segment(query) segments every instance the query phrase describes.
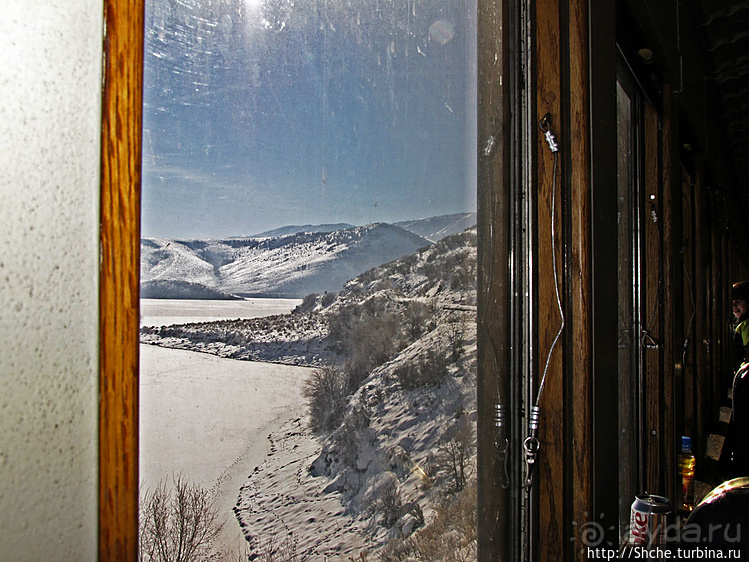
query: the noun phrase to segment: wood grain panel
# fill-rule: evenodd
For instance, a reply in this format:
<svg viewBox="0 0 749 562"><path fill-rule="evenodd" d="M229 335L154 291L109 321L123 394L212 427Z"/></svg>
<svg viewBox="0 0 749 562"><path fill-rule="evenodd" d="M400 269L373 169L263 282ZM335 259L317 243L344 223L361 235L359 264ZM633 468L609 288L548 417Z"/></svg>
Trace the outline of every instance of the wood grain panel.
<svg viewBox="0 0 749 562"><path fill-rule="evenodd" d="M666 438L666 443L663 466L665 476L664 487L667 497L675 498L675 447L673 441L676 430L675 386L676 370L675 364L678 347L676 347L675 300L675 268L674 257L676 252L674 230L674 213L676 202L674 195L672 164L673 156L672 143L671 85L665 84L663 89L661 146L662 162L662 193L661 197L663 249L662 261L663 281L663 332L664 337L663 364L663 431Z"/></svg>
<svg viewBox="0 0 749 562"><path fill-rule="evenodd" d="M695 359L694 332L695 309L694 300L694 241L691 178L686 171L682 171L682 201L681 210L682 218L681 271L683 286L683 335L682 346L686 345L686 351L681 350L683 366L684 426L686 434L692 436L695 428L695 411L694 368Z"/></svg>
<svg viewBox="0 0 749 562"><path fill-rule="evenodd" d="M101 233L100 292L99 536L99 561L137 561L138 525L138 357L141 134L143 53L143 0L116 1L105 0L105 21L101 153Z"/></svg>
<svg viewBox="0 0 749 562"><path fill-rule="evenodd" d="M712 375L712 384L711 391L715 397L718 407L726 397L722 391L722 382L721 345L722 341L720 311L727 308L725 301L721 301L722 293L721 267L722 259L722 248L719 224L716 216L717 202L711 199L711 220L709 232L710 256L709 305L709 318L707 351L710 368Z"/></svg>
<svg viewBox="0 0 749 562"><path fill-rule="evenodd" d="M588 44L588 0L571 0L569 12L569 32L570 144L570 245L569 286L571 293L571 309L568 314L570 320L571 364L571 395L567 401L571 412L572 467L571 512L573 521L587 521L593 512L593 468L592 361L592 243L591 238L592 226L590 127L590 94ZM568 540L566 560L576 556L582 561L587 557Z"/></svg>
<svg viewBox="0 0 749 562"><path fill-rule="evenodd" d="M478 150L478 373L477 391L478 407L477 435L478 447L478 560L495 561L512 559L511 554L518 541L510 532L517 527L516 514L510 505L509 492L505 485L504 463L499 458L499 451L495 443L497 432L493 422L495 404L501 404L506 408L508 422L513 423L510 413L515 411L510 402L509 390L511 373L509 356L510 342L509 269L511 245L510 235L510 168L511 164L510 91L508 41L507 3L496 0L478 0ZM520 452L520 444L513 443L512 451ZM513 438L508 427L506 437Z"/></svg>
<svg viewBox="0 0 749 562"><path fill-rule="evenodd" d="M663 337L661 328L660 305L660 273L661 250L659 224L661 212L659 185L658 136L658 117L653 105L646 101L644 105L644 151L642 217L644 233L644 250L645 287L642 311L643 326L649 336L643 333L645 344L652 337L651 345L657 345L657 349L645 346L644 351L644 377L643 400L645 411L645 490L654 493L664 493L660 476L661 466L661 454L663 450L661 420L661 358Z"/></svg>
<svg viewBox="0 0 749 562"><path fill-rule="evenodd" d="M708 369L706 350L704 342L708 338L706 298L707 293L706 276L709 265L706 253L706 222L708 209L705 201L706 195L704 188L704 163L698 154L695 159L694 189L693 193L694 223L694 301L695 310L694 335L692 341L695 354L694 384L695 400L695 415L693 441L693 450L699 459L704 456L707 434L707 426L714 418L711 414L713 410L711 396L708 390L710 373Z"/></svg>
<svg viewBox="0 0 749 562"><path fill-rule="evenodd" d="M730 254L730 249L729 236L725 230L721 229L721 288L721 301L723 305L719 312L721 321L719 334L721 338L721 342L720 346L721 352L720 356L723 362L722 377L723 375L723 399L727 397L729 388L732 381L728 357L730 356L730 330L728 325L729 315L731 311L730 304L732 299L730 290L731 282L730 272L728 263Z"/></svg>
<svg viewBox="0 0 749 562"><path fill-rule="evenodd" d="M561 558L566 547L564 523L565 493L565 446L566 442L563 368L564 352L564 336L552 353L541 403L540 448L537 463L539 528L538 533L538 560L556 560ZM537 190L537 253L536 257L538 349L536 379L540 380L549 352L561 322L554 285L554 267L552 249L552 194L556 188L555 229L554 235L557 272L561 295L565 293L563 282L563 235L565 227L562 217L562 184L564 157L559 159L560 165L554 182L553 157L543 137L539 136L535 146L535 162ZM538 121L548 112L554 130L561 143L567 132L562 130L561 93L563 88L561 80L561 40L560 3L555 0L539 0L536 4L536 117ZM537 124L533 130L539 131Z"/></svg>

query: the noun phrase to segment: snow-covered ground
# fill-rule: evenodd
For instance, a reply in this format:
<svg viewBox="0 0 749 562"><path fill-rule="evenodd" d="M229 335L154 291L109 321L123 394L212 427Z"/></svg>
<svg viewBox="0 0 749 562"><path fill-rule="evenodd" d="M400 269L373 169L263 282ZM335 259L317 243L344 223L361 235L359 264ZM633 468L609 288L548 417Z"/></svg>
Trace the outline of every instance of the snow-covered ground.
<svg viewBox="0 0 749 562"><path fill-rule="evenodd" d="M178 351L199 350L218 363L196 371L195 380L202 381L208 371L218 370L216 388L233 378L225 365L258 365L252 359L278 362L273 366L320 365L319 358L339 366L342 376L324 368L310 380L328 377L311 396L318 409L305 407L301 400L277 417L275 428L262 430L250 423L272 406L270 400L256 401L263 392L238 383L247 396L225 396L194 388L191 396L174 400L192 400L206 410L219 409L240 425L248 420L247 434L263 441L262 455L248 451L256 445L237 443L231 446L235 456L220 459L221 466L234 462L226 477L212 475L225 490L222 497L232 499L236 518L257 560L344 560L383 557L386 551L402 553L391 560L419 559L436 562L475 559L475 501L465 494L475 483L476 365L476 229L446 238L405 258L374 268L347 283L337 295L318 295L294 314L255 319L200 323L182 327L142 328L141 341ZM455 505L466 504L453 523L431 528ZM191 414L201 432L211 427L197 410ZM276 374L267 391L271 395L287 383ZM220 457L219 452L197 448L196 463L203 457ZM317 410L318 433L309 428ZM328 414L335 416L333 425L321 425ZM178 365L181 378L190 366ZM216 432L211 439L219 442L223 432ZM335 381L344 375L345 387ZM231 357L247 360L221 362ZM235 536L227 544L238 544Z"/></svg>
<svg viewBox="0 0 749 562"><path fill-rule="evenodd" d="M220 518L227 520L219 543L235 552L245 538L233 512L241 488L255 468L263 463L270 450L269 434L277 431L287 421L302 414L305 409L300 389L310 369L286 365L232 360L196 352L141 345L140 382L140 478L142 487L153 488L162 480L171 481L172 475L180 474L193 482L216 492ZM144 317L153 325L168 323L176 316L182 322L199 319L236 318L246 313L253 317L271 313L287 312L299 302L292 300L276 302L271 299L254 299L255 307L245 305L251 301L143 302L142 307L149 315Z"/></svg>

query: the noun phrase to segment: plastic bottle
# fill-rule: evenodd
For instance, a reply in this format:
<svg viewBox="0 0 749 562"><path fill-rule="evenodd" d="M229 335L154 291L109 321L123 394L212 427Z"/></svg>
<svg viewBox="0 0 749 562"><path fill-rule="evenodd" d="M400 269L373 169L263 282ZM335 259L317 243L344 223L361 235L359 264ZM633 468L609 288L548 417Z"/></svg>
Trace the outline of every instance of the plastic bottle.
<svg viewBox="0 0 749 562"><path fill-rule="evenodd" d="M682 510L690 512L694 509L694 477L696 460L691 448L691 438L686 436L682 436L682 449L679 458L679 469L682 482L683 496Z"/></svg>

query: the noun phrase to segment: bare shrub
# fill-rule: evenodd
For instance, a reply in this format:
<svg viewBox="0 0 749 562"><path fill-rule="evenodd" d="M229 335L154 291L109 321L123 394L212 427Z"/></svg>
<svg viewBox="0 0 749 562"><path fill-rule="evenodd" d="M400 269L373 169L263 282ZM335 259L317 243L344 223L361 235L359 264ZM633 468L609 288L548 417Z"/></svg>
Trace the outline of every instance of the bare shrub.
<svg viewBox="0 0 749 562"><path fill-rule="evenodd" d="M452 361L457 362L463 354L464 349L466 326L465 318L453 314L450 318L448 326L448 338Z"/></svg>
<svg viewBox="0 0 749 562"><path fill-rule="evenodd" d="M410 273L414 265L417 263L419 254L417 251L417 253L411 254L387 264L387 270L388 274L393 275L397 274L406 275Z"/></svg>
<svg viewBox="0 0 749 562"><path fill-rule="evenodd" d="M308 559L299 553L297 540L293 533L284 525L283 531L279 533L277 530L272 531L267 537L259 541L260 545L252 559L258 562L301 562Z"/></svg>
<svg viewBox="0 0 749 562"><path fill-rule="evenodd" d="M396 523L400 516L403 506L403 502L397 478L393 475L382 487L373 505L374 510L382 516L381 524L387 528L391 528Z"/></svg>
<svg viewBox="0 0 749 562"><path fill-rule="evenodd" d="M404 321L406 332L412 342L418 339L425 331L428 319L433 316L433 312L429 309L428 305L420 301L411 301L406 308L404 317Z"/></svg>
<svg viewBox="0 0 749 562"><path fill-rule="evenodd" d="M344 415L348 394L348 384L347 377L339 370L331 366L327 366L315 370L305 382L302 391L308 402L310 425L314 431L331 431L340 425Z"/></svg>
<svg viewBox="0 0 749 562"><path fill-rule="evenodd" d="M301 303L294 308L292 312L295 314L311 311L316 306L318 295L314 293L310 293L304 297Z"/></svg>
<svg viewBox="0 0 749 562"><path fill-rule="evenodd" d="M333 292L325 292L321 299L321 303L322 307L326 308L332 304L336 299L337 297L337 293Z"/></svg>
<svg viewBox="0 0 749 562"><path fill-rule="evenodd" d="M373 281L377 278L378 268L372 268L362 273L356 278L359 282L363 284L367 284Z"/></svg>
<svg viewBox="0 0 749 562"><path fill-rule="evenodd" d="M353 393L373 369L391 359L404 345L401 327L400 316L389 308L387 298L371 298L360 304L343 307L328 318L329 336L335 343L337 349L342 356L348 378L349 392Z"/></svg>
<svg viewBox="0 0 749 562"><path fill-rule="evenodd" d="M342 424L333 436L335 447L341 461L349 466L354 466L358 457L360 448L364 435L364 431L369 425L370 419L368 413L361 407L355 407L348 416L346 416Z"/></svg>
<svg viewBox="0 0 749 562"><path fill-rule="evenodd" d="M442 383L446 376L447 372L447 363L443 354L436 350L431 350L417 360L403 364L394 372L402 388L406 390L411 390L431 385L437 385Z"/></svg>
<svg viewBox="0 0 749 562"><path fill-rule="evenodd" d="M452 492L459 492L464 488L470 475L470 461L474 448L473 429L471 424L466 416L461 416L455 425L445 433L450 436L442 442L438 449L437 461L440 469L448 474L452 487Z"/></svg>
<svg viewBox="0 0 749 562"><path fill-rule="evenodd" d="M470 289L476 287L477 277L477 266L475 257L466 252L464 259L452 270L452 276L450 285L452 290L465 289Z"/></svg>
<svg viewBox="0 0 749 562"><path fill-rule="evenodd" d="M391 540L380 552L380 561L385 562L402 562L408 560L416 560L434 562L468 562L477 560L477 527L476 486L474 481L460 493L438 507L436 516L428 525L407 538Z"/></svg>
<svg viewBox="0 0 749 562"><path fill-rule="evenodd" d="M398 367L395 371L396 378L397 378L401 387L407 390L418 388L422 385L420 376L419 367L416 362L406 362Z"/></svg>
<svg viewBox="0 0 749 562"><path fill-rule="evenodd" d="M199 562L220 560L224 554L214 550L213 543L224 524L218 520L218 509L213 504L213 498L208 491L197 485L190 483L182 476L175 476L171 490L163 481L152 491L146 491L141 498L139 529L139 560L143 562Z"/></svg>

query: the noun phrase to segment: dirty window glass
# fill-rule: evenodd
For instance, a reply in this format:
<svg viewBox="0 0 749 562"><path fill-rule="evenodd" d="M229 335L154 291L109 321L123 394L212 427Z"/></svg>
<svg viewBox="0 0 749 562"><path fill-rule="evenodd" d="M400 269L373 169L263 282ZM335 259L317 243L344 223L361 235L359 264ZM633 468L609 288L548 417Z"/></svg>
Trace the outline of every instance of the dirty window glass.
<svg viewBox="0 0 749 562"><path fill-rule="evenodd" d="M476 8L473 0L147 0L146 7L142 191L140 398L141 560L188 548L195 559L374 559L389 548L393 554L415 530L431 526L435 540L450 530L454 559L475 559L476 289ZM411 555L430 560L429 551Z"/></svg>
<svg viewBox="0 0 749 562"><path fill-rule="evenodd" d="M253 234L290 223L399 221L475 210L475 150L474 8L471 0L454 0L438 3L422 1L323 2L279 0L152 0L147 3L143 231L150 236L224 237Z"/></svg>

